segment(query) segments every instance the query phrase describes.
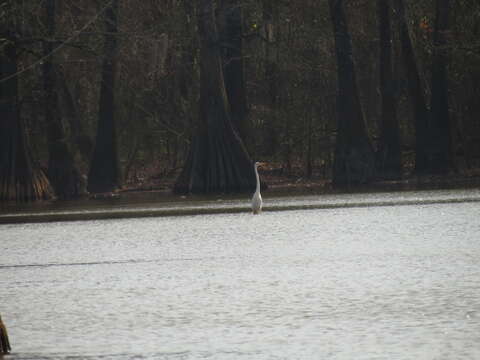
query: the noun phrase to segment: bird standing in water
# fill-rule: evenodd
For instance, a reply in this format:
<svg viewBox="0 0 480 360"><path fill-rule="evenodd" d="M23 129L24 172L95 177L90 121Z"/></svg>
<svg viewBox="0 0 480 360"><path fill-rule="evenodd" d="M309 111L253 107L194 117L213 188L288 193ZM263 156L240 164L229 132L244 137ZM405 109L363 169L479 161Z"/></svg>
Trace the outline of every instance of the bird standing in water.
<svg viewBox="0 0 480 360"><path fill-rule="evenodd" d="M0 316L0 355L9 353L11 349L6 328Z"/></svg>
<svg viewBox="0 0 480 360"><path fill-rule="evenodd" d="M256 190L252 198L252 208L253 214L258 214L261 212L262 208L262 199L260 191L260 183L258 171L258 167L264 165L263 163L259 162L255 162L254 167L256 178Z"/></svg>

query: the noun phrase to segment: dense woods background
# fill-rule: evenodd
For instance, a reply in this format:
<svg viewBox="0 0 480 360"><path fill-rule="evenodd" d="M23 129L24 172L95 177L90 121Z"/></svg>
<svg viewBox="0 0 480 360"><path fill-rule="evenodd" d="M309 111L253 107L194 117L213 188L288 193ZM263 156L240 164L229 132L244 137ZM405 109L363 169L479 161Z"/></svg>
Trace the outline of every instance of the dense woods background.
<svg viewBox="0 0 480 360"><path fill-rule="evenodd" d="M271 174L332 181L338 187L431 174L472 174L480 167L480 2L476 0L317 0L288 1L268 0L74 0L13 0L0 2L0 199L5 200L29 200L48 197L71 198L90 192L107 192L127 187L171 181L172 188L179 193L249 191L254 187L253 160L268 161Z"/></svg>

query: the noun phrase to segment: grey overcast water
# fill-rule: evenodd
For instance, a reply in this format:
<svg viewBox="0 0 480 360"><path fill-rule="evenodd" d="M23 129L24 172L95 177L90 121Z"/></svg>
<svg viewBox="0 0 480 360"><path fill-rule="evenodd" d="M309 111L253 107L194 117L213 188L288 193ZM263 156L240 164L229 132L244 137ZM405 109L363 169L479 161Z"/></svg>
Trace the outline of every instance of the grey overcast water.
<svg viewBox="0 0 480 360"><path fill-rule="evenodd" d="M0 313L9 330L13 353L5 358L9 360L28 359L357 359L480 359L480 194L478 190L445 192L409 193L410 198L420 200L414 205L393 205L404 194L384 193L373 196L379 201L392 201L391 205L280 211L269 210L257 217L245 212L240 213L25 224L0 225ZM358 202L372 195L357 194L342 196L271 199L276 204L347 201ZM423 199L448 199L439 203L421 203Z"/></svg>

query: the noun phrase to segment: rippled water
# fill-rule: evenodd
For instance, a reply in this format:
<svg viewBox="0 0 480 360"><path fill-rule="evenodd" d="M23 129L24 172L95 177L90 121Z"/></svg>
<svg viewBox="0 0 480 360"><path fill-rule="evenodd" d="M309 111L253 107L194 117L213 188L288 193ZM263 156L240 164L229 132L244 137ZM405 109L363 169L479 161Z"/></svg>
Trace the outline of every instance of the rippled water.
<svg viewBox="0 0 480 360"><path fill-rule="evenodd" d="M9 330L13 353L8 359L340 359L480 359L480 202L460 202L422 205L353 207L264 212L260 217L244 213L114 220L65 222L0 226L0 312ZM349 195L336 201L364 202L366 195ZM479 193L449 192L451 199L468 198ZM398 194L381 194L379 200L397 198ZM299 200L276 199L277 205ZM324 200L335 202L335 196Z"/></svg>

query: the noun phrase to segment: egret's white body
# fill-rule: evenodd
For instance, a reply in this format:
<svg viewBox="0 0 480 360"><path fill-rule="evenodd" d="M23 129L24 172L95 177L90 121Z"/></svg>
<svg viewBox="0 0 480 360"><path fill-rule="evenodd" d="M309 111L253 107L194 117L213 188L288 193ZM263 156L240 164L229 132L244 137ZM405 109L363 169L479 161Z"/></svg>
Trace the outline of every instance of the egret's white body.
<svg viewBox="0 0 480 360"><path fill-rule="evenodd" d="M262 208L262 199L260 191L260 183L258 171L258 166L262 164L258 162L254 163L254 167L256 178L256 190L252 198L252 208L253 214L258 214L261 212Z"/></svg>

